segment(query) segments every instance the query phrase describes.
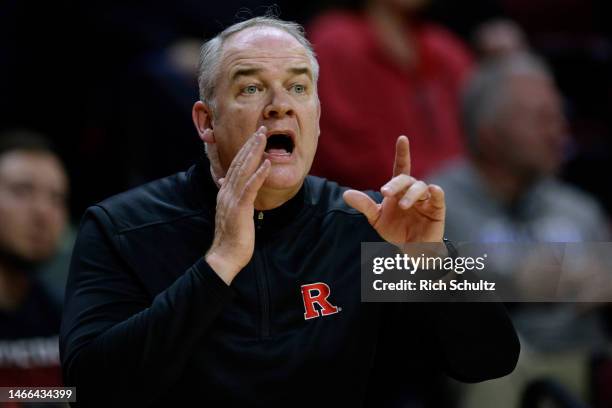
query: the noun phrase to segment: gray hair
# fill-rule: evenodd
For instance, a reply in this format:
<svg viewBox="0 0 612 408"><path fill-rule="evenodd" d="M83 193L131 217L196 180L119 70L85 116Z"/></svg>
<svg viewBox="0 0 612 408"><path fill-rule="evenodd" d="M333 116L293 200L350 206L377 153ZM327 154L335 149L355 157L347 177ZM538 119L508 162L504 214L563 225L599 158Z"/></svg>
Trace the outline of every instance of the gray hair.
<svg viewBox="0 0 612 408"><path fill-rule="evenodd" d="M497 119L499 112L505 101L508 81L513 77L523 75L537 75L553 80L553 76L550 70L543 60L533 54L521 53L493 59L482 63L473 74L463 92L461 103L461 114L464 131L467 138L468 147L473 154L478 152L477 140L479 130L483 124L491 124Z"/></svg>
<svg viewBox="0 0 612 408"><path fill-rule="evenodd" d="M305 36L304 30L302 26L294 22L284 21L272 16L259 16L231 25L216 36L204 43L201 49L200 58L198 68L198 83L200 100L214 109L214 103L215 83L219 74L221 56L224 43L229 37L239 32L252 27L272 27L285 31L291 35L305 48L311 64L314 83L316 90L316 85L319 74L319 66L313 49L311 44Z"/></svg>

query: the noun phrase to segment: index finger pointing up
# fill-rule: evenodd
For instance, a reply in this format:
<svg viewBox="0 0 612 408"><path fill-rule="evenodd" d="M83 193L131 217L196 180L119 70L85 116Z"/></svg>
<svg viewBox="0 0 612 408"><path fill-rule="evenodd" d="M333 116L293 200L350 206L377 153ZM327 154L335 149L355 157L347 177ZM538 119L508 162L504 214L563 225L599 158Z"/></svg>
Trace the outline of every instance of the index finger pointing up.
<svg viewBox="0 0 612 408"><path fill-rule="evenodd" d="M407 137L403 135L398 137L396 144L396 151L393 172L393 177L402 174L410 175L411 168L411 164L410 151L409 141Z"/></svg>

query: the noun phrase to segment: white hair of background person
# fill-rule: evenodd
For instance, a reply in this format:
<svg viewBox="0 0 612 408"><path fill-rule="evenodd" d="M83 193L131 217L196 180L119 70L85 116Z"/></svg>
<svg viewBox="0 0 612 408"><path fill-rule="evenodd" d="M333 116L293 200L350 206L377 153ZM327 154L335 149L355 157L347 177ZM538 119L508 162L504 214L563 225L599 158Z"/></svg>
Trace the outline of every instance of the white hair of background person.
<svg viewBox="0 0 612 408"><path fill-rule="evenodd" d="M517 53L494 59L482 63L473 74L464 89L461 101L461 118L469 149L473 153L478 155L478 133L483 124L493 124L497 119L502 107L507 99L507 86L511 78L518 76L540 76L553 81L554 78L551 71L542 59L530 53Z"/></svg>

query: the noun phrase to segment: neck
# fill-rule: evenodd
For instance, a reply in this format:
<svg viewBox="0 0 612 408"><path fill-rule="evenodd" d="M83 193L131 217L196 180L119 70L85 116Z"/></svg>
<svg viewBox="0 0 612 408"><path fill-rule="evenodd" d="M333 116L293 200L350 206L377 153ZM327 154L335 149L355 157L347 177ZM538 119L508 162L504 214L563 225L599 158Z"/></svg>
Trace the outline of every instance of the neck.
<svg viewBox="0 0 612 408"><path fill-rule="evenodd" d="M262 187L259 192L256 198L254 205L255 209L261 211L270 210L279 207L287 202L295 196L299 191L303 184L303 182L295 188L291 190L279 190L267 189Z"/></svg>
<svg viewBox="0 0 612 408"><path fill-rule="evenodd" d="M492 161L481 158L474 158L473 162L477 170L484 181L489 191L497 198L505 204L510 204L517 201L525 192L534 181L534 177L519 171L501 165L497 162Z"/></svg>
<svg viewBox="0 0 612 408"><path fill-rule="evenodd" d="M26 297L30 287L30 283L25 273L10 265L5 262L0 262L0 310L12 311L18 308Z"/></svg>
<svg viewBox="0 0 612 408"><path fill-rule="evenodd" d="M367 3L365 12L371 21L376 32L384 47L400 64L404 66L415 65L417 57L414 45L410 35L410 16L403 10L395 8L385 2L372 0Z"/></svg>

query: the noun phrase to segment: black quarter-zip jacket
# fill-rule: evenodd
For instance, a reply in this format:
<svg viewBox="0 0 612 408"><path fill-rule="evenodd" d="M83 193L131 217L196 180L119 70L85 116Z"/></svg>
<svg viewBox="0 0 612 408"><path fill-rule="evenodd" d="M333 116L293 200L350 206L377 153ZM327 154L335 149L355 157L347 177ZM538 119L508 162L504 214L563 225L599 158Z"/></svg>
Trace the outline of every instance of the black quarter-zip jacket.
<svg viewBox="0 0 612 408"><path fill-rule="evenodd" d="M60 340L61 358L66 385L77 386L77 399L82 406L266 406L388 406L411 397L437 373L445 373L461 381L474 382L502 376L513 370L521 347L503 306L496 303L360 303L360 243L382 240L362 215L347 206L342 199L344 188L324 179L308 176L298 194L279 208L255 213L256 238L253 258L228 287L202 257L213 241L217 188L212 180L206 161L202 159L188 170L112 197L86 210L73 253L66 293ZM321 282L330 288L328 299L338 312L307 319L301 286Z"/></svg>

